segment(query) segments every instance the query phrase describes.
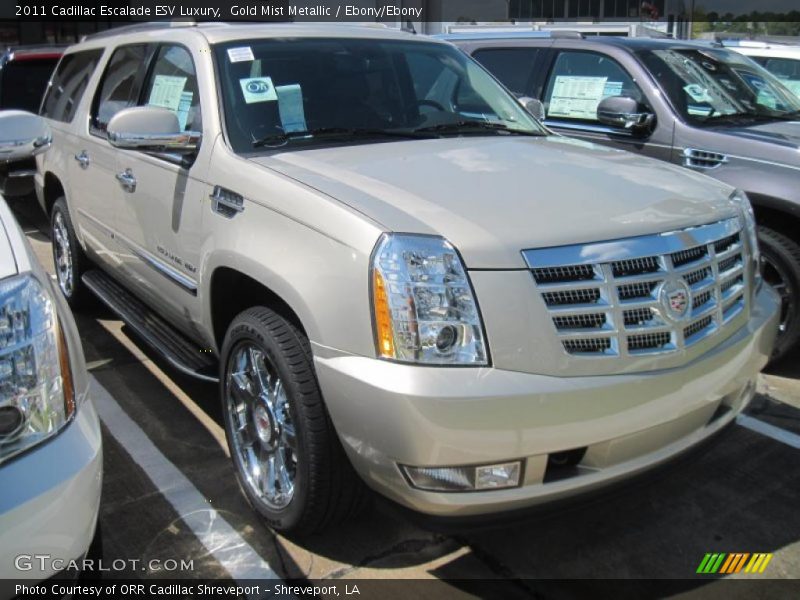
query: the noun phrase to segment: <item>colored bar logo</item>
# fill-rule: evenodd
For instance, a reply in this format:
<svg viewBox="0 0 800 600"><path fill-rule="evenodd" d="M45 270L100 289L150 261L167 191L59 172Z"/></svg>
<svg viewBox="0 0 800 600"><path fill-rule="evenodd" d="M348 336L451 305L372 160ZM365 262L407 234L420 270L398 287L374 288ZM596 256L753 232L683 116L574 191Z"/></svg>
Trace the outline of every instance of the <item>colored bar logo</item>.
<svg viewBox="0 0 800 600"><path fill-rule="evenodd" d="M706 553L696 571L699 574L732 574L741 572L748 573L763 573L774 554L770 553Z"/></svg>

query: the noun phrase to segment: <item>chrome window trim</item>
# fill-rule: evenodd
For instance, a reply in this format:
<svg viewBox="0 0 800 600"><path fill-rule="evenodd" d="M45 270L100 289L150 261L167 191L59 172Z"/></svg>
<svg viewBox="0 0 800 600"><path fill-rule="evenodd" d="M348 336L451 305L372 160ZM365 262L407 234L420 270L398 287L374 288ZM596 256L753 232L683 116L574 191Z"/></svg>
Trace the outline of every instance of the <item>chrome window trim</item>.
<svg viewBox="0 0 800 600"><path fill-rule="evenodd" d="M614 128L602 125L597 125L582 123L573 123L559 120L545 119L543 122L547 127L558 128L595 133L609 134L625 138L633 137L633 133L628 130Z"/></svg>

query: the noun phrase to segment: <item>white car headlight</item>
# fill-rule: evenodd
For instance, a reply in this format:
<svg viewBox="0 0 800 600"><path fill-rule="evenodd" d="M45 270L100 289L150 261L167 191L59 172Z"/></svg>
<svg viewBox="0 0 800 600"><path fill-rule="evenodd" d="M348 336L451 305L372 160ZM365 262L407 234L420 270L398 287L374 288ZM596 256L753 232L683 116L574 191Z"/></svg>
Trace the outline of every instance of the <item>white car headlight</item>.
<svg viewBox="0 0 800 600"><path fill-rule="evenodd" d="M761 285L762 281L760 269L760 253L757 232L757 226L754 211L751 203L746 193L740 190L736 190L730 197L739 207L741 222L746 235L751 257L751 271L753 275L753 293L757 292Z"/></svg>
<svg viewBox="0 0 800 600"><path fill-rule="evenodd" d="M0 282L0 463L54 435L69 422L75 411L75 398L66 343L59 325L55 307L48 288L31 275L13 276Z"/></svg>
<svg viewBox="0 0 800 600"><path fill-rule="evenodd" d="M373 254L371 278L373 314L378 357L411 363L446 365L488 365L488 359L480 313L466 271L458 254L451 244L441 237L406 234L384 234L379 241Z"/></svg>

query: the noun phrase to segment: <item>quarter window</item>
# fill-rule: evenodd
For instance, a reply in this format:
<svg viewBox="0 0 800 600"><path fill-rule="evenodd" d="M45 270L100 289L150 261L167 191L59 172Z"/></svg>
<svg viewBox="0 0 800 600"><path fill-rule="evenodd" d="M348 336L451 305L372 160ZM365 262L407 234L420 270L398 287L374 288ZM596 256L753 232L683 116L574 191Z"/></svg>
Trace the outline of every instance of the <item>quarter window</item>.
<svg viewBox="0 0 800 600"><path fill-rule="evenodd" d="M545 109L548 118L578 120L589 122L597 122L597 108L601 100L610 96L628 96L643 104L644 97L640 89L631 76L614 60L602 54L591 52L564 51L559 54L550 75L545 94Z"/></svg>
<svg viewBox="0 0 800 600"><path fill-rule="evenodd" d="M88 82L98 63L103 51L99 49L73 53L65 55L60 61L45 92L41 113L44 117L63 122L70 122L73 118L79 103L86 89Z"/></svg>

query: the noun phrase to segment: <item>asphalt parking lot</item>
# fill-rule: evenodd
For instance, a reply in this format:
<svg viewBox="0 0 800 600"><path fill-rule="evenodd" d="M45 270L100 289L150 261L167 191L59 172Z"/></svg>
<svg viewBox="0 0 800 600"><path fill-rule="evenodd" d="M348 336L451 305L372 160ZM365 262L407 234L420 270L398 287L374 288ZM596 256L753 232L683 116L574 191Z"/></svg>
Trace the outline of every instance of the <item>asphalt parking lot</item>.
<svg viewBox="0 0 800 600"><path fill-rule="evenodd" d="M718 580L694 574L706 552L764 552L775 554L762 578L797 578L800 574L800 353L789 357L761 378L760 393L748 410L748 426L731 425L711 442L660 470L596 497L548 510L541 510L492 526L444 529L417 522L381 500L361 520L302 541L276 536L257 519L238 490L227 453L216 387L184 377L167 366L109 312L99 305L87 313L76 315L89 367L95 381L95 400L104 423L105 469L101 514L103 562L125 559L131 564L123 570L102 574L105 578L158 577L206 578L357 579L393 578L434 580L422 595L436 598L470 591L447 580L474 579L519 580L501 583L504 597L530 594L548 579L689 579L681 589L686 592L713 588ZM36 204L16 202L11 205L45 267L53 270L46 223ZM193 559L192 569L169 573L152 566L151 560Z"/></svg>

